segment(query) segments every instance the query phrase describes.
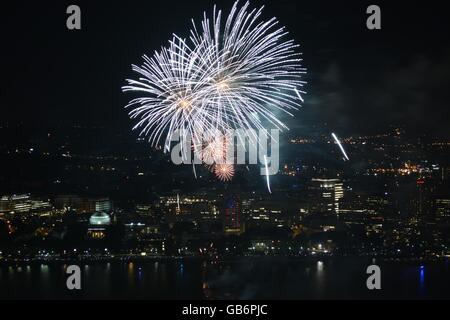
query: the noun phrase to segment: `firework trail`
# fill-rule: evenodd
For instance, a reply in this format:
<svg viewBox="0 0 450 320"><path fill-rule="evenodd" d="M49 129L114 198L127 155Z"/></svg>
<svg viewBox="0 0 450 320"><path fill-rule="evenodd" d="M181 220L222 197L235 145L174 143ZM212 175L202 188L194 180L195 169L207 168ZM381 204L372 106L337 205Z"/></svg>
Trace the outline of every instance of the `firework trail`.
<svg viewBox="0 0 450 320"><path fill-rule="evenodd" d="M349 160L349 158L346 153L340 141L337 136L333 133L332 132L332 136L335 141L338 145L345 159L345 160Z"/></svg>
<svg viewBox="0 0 450 320"><path fill-rule="evenodd" d="M266 176L266 181L268 190L271 195L272 192L270 186L269 172L268 168L268 164L266 155L264 155L265 168Z"/></svg>
<svg viewBox="0 0 450 320"><path fill-rule="evenodd" d="M144 56L143 65L133 65L133 69L138 75L137 79L127 79L127 85L121 89L125 92L133 92L139 96L128 103L130 117L137 121L132 130L140 130L140 135L147 136L152 146L159 146L163 141L165 151L170 150L170 142L176 131L182 131L181 141L183 146L188 135L199 141L202 134L216 131L225 132L230 129L262 129L265 121L279 129L287 129L286 125L275 115L278 110L292 116L292 111L297 110L303 100L302 96L305 92L301 89L305 82L301 80L305 70L301 65L300 54L296 52L297 47L292 40L285 40L287 33L283 27L278 26L278 21L274 18L264 21L260 18L263 8L249 10L248 1L239 9L236 1L226 19L222 19L222 12L214 7L212 17L208 17L205 13L199 29L193 20L189 40L174 35L168 46L154 53L152 57Z"/></svg>

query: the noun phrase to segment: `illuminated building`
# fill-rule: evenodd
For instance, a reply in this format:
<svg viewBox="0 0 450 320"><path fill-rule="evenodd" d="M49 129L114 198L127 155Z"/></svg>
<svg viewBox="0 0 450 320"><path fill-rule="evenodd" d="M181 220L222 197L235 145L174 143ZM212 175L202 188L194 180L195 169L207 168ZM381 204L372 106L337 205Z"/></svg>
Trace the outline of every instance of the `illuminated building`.
<svg viewBox="0 0 450 320"><path fill-rule="evenodd" d="M48 211L52 209L51 205L48 201L44 201L31 198L29 194L21 194L23 195L18 195L4 196L0 198L0 213L20 213L37 212Z"/></svg>
<svg viewBox="0 0 450 320"><path fill-rule="evenodd" d="M108 212L112 211L112 202L107 198L102 198L98 199L94 199L90 200L93 204L93 207L95 211Z"/></svg>
<svg viewBox="0 0 450 320"><path fill-rule="evenodd" d="M241 219L241 204L240 199L236 196L232 196L225 200L224 211L224 232L227 234L239 234L244 231L244 227L243 223Z"/></svg>
<svg viewBox="0 0 450 320"><path fill-rule="evenodd" d="M210 204L208 206L204 206L199 208L200 212L201 219L204 220L215 220L219 219L219 211L216 205Z"/></svg>
<svg viewBox="0 0 450 320"><path fill-rule="evenodd" d="M201 206L207 206L212 202L205 197L201 195L181 196L178 193L174 196L161 196L159 200L159 207L162 208L165 214L177 214L175 215L191 214L195 211L196 212L205 211L204 207Z"/></svg>
<svg viewBox="0 0 450 320"><path fill-rule="evenodd" d="M312 211L321 212L326 212L339 214L339 205L340 199L344 197L343 185L342 181L338 179L311 179L311 185L310 190L314 192L315 199L314 204L315 204Z"/></svg>
<svg viewBox="0 0 450 320"><path fill-rule="evenodd" d="M60 195L55 197L54 202L56 208L59 209L73 209L78 210L81 206L82 202L82 198L76 195Z"/></svg>
<svg viewBox="0 0 450 320"><path fill-rule="evenodd" d="M8 197L4 196L1 198L0 199L0 213L7 213L11 211L10 202Z"/></svg>
<svg viewBox="0 0 450 320"><path fill-rule="evenodd" d="M90 217L89 221L91 225L108 225L111 223L111 219L109 215L103 212L96 212Z"/></svg>
<svg viewBox="0 0 450 320"><path fill-rule="evenodd" d="M103 212L95 212L89 219L90 226L88 228L88 237L92 238L93 239L103 239L106 235L106 231L107 227L111 224L111 219L109 215Z"/></svg>
<svg viewBox="0 0 450 320"><path fill-rule="evenodd" d="M150 215L151 213L152 208L150 204L137 204L136 207L136 212L139 214L146 215Z"/></svg>
<svg viewBox="0 0 450 320"><path fill-rule="evenodd" d="M257 227L282 227L287 225L284 212L290 211L289 205L286 203L282 204L276 201L256 201L252 204L251 208L246 216L246 229ZM296 212L295 208L291 212Z"/></svg>
<svg viewBox="0 0 450 320"><path fill-rule="evenodd" d="M9 213L21 213L28 212L30 211L32 206L30 200L30 196L26 194L22 194L24 195L19 195L3 196L0 200L0 212Z"/></svg>
<svg viewBox="0 0 450 320"><path fill-rule="evenodd" d="M76 195L60 195L55 198L55 204L56 208L61 209L69 209L69 208L81 213L85 212L85 213L98 211L105 212L111 212L113 208L112 203L109 198L82 198Z"/></svg>
<svg viewBox="0 0 450 320"><path fill-rule="evenodd" d="M431 216L432 208L432 196L434 189L430 181L423 179L419 179L416 181L417 191L417 197L415 202L416 204L416 213L418 217L424 218L428 218Z"/></svg>
<svg viewBox="0 0 450 320"><path fill-rule="evenodd" d="M450 217L450 198L440 198L435 200L435 206L436 218L439 220L445 219L449 219Z"/></svg>
<svg viewBox="0 0 450 320"><path fill-rule="evenodd" d="M130 239L135 239L139 240L141 235L145 233L146 228L146 224L140 220L136 220L132 219L134 220L130 220L125 223L124 222L125 232L125 239L129 240Z"/></svg>

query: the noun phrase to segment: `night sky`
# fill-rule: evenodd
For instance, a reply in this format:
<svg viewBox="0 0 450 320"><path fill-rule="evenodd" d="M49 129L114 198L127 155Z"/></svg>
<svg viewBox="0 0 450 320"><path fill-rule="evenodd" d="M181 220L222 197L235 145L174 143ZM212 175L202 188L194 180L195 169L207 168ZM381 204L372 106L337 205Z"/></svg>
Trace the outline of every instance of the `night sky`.
<svg viewBox="0 0 450 320"><path fill-rule="evenodd" d="M430 1L414 4L408 1L253 1L251 6L265 5L264 18L276 16L282 25L286 26L292 38L301 45L305 66L308 70L305 103L294 119L287 119L289 126L300 132L306 126L327 124L331 128L347 134L377 132L397 123L413 130L450 137L449 120L450 46L448 14L443 1ZM85 1L51 1L17 2L2 5L0 27L2 45L0 50L2 70L0 123L16 123L20 121L29 126L46 126L80 124L105 126L106 130L127 130L132 126L124 106L132 96L120 92L126 78L132 77L131 64L140 63L142 54L149 54L167 43L173 33L187 37L191 17L199 22L205 10L211 14L214 3L228 13L233 1L153 1L94 1ZM82 11L82 31L70 31L66 29L66 7L71 4L78 4ZM366 6L377 3L382 9L382 30L371 31L366 28Z"/></svg>

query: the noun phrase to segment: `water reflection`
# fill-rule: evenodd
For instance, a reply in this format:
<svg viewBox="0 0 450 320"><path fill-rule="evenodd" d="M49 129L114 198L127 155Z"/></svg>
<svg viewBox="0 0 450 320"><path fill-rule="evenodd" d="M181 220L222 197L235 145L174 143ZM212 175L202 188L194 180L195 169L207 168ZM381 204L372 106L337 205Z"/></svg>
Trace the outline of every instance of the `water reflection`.
<svg viewBox="0 0 450 320"><path fill-rule="evenodd" d="M317 270L318 274L321 274L323 271L323 263L322 261L318 261L317 264Z"/></svg>
<svg viewBox="0 0 450 320"><path fill-rule="evenodd" d="M324 265L323 261L317 261L316 266L316 285L315 290L318 296L322 295L324 291L325 287L325 280Z"/></svg>
<svg viewBox="0 0 450 320"><path fill-rule="evenodd" d="M84 283L83 298L90 299L114 298L137 299L227 299L233 298L266 299L276 298L281 299L336 299L371 298L365 286L365 270L372 261L368 259L361 263L351 259L340 261L334 260L304 261L236 259L232 261L214 263L197 260L171 261L127 262L97 263L83 266L83 270L90 270L83 275ZM65 289L64 282L67 276L65 272L67 265L57 264L33 264L18 266L0 266L0 298L69 298L74 297ZM385 275L390 286L382 291L378 297L395 298L408 298L449 297L450 272L445 261L420 266L416 265L388 264L382 268ZM357 273L362 274L362 278L358 278Z"/></svg>
<svg viewBox="0 0 450 320"><path fill-rule="evenodd" d="M424 267L423 265L419 267L419 280L420 286L419 284L420 292L423 296L425 289L425 265Z"/></svg>
<svg viewBox="0 0 450 320"><path fill-rule="evenodd" d="M180 263L180 266L179 271L181 276L183 276L184 272L184 264L182 263Z"/></svg>
<svg viewBox="0 0 450 320"><path fill-rule="evenodd" d="M133 262L129 262L127 265L127 276L128 274L127 280L130 285L130 286L134 287L135 283L135 279L134 274L135 276L135 272L134 270L135 266Z"/></svg>

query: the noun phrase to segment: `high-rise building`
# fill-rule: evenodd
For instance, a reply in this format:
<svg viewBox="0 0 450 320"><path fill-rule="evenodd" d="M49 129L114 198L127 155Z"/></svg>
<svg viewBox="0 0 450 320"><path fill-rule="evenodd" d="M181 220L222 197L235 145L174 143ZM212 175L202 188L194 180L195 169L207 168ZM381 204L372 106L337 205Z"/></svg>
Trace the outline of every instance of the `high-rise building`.
<svg viewBox="0 0 450 320"><path fill-rule="evenodd" d="M419 179L416 182L417 190L416 199L415 204L416 202L416 215L421 218L430 218L432 213L432 195L434 192L434 187L431 180Z"/></svg>
<svg viewBox="0 0 450 320"><path fill-rule="evenodd" d="M239 197L233 195L225 200L224 209L224 232L228 234L241 234L244 230L244 225L242 219L242 206Z"/></svg>
<svg viewBox="0 0 450 320"><path fill-rule="evenodd" d="M449 219L450 219L450 197L446 198L439 198L435 200L435 207L436 217L438 220Z"/></svg>
<svg viewBox="0 0 450 320"><path fill-rule="evenodd" d="M323 212L334 213L339 214L339 205L340 199L342 199L344 195L343 184L341 180L337 179L312 179L311 182L310 191L312 191L313 198L312 201L312 212Z"/></svg>
<svg viewBox="0 0 450 320"><path fill-rule="evenodd" d="M91 200L93 203L94 211L101 212L108 212L112 211L112 202L108 199L110 198L101 198L99 199L95 199Z"/></svg>

